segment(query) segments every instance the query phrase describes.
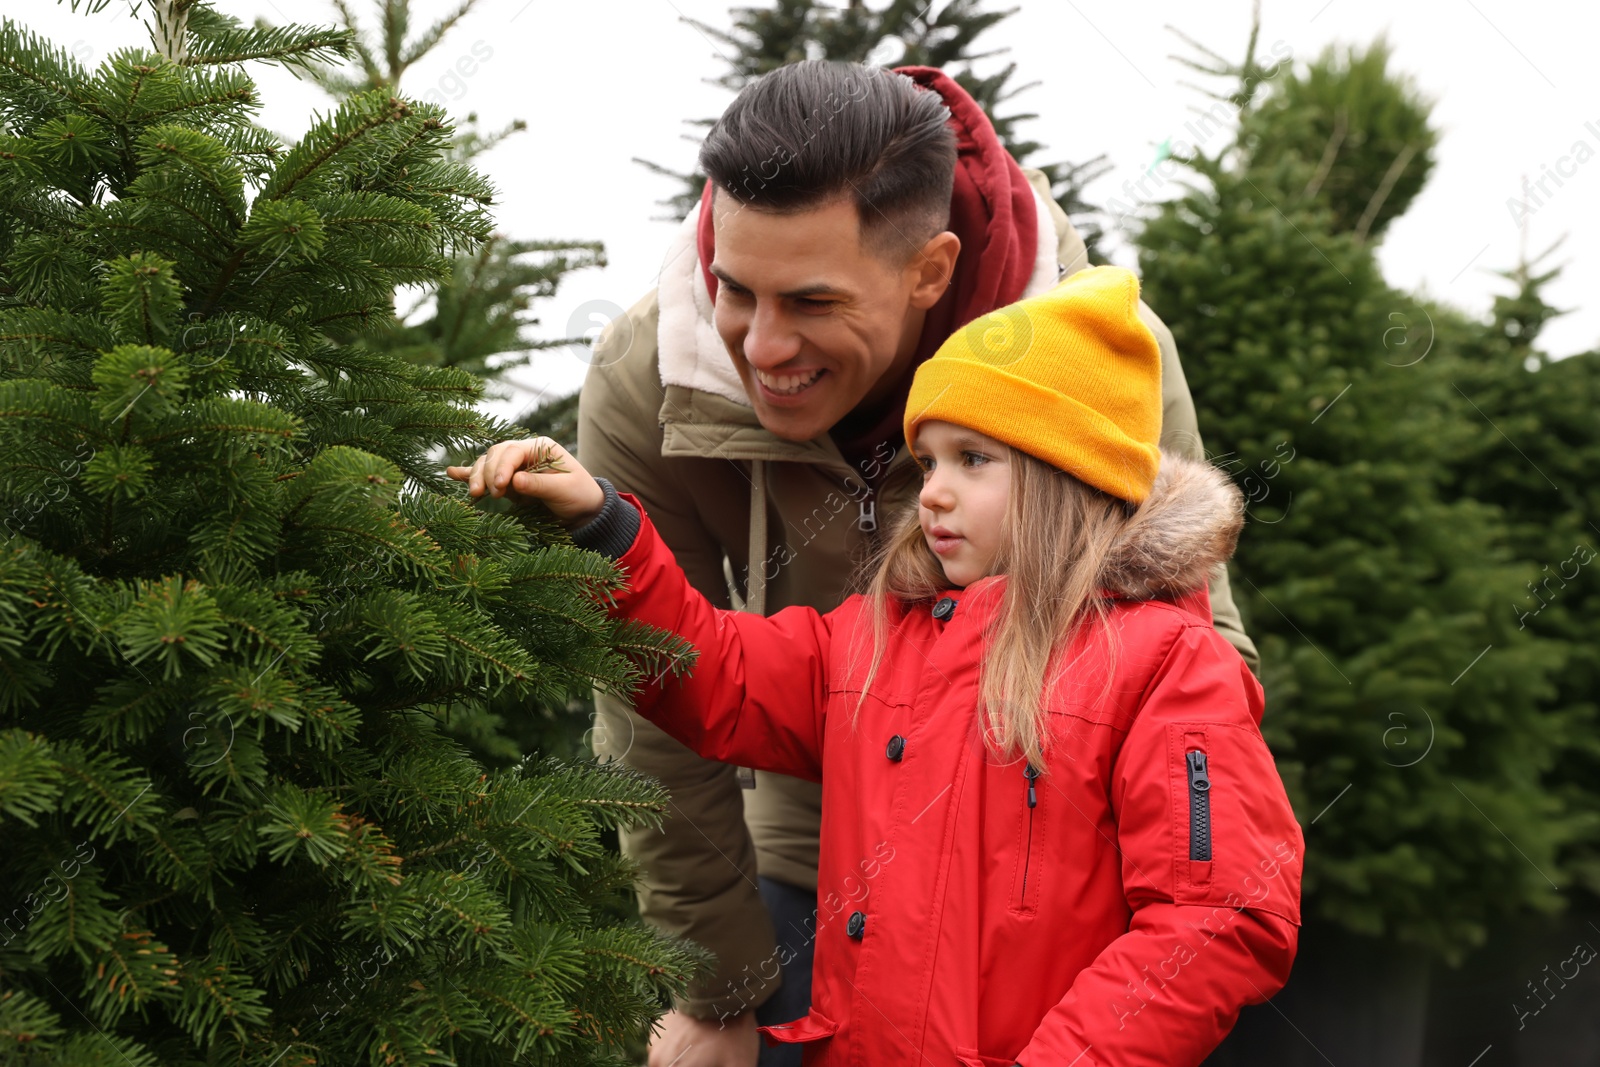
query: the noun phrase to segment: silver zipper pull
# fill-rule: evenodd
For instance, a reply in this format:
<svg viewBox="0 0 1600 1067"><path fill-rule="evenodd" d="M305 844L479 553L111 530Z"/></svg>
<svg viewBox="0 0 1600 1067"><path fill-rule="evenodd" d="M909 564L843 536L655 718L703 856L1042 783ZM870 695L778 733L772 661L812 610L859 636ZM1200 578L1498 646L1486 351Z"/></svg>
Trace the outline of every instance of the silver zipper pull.
<svg viewBox="0 0 1600 1067"><path fill-rule="evenodd" d="M875 508L875 497L870 493L859 501L858 529L867 533L875 532L878 526Z"/></svg>

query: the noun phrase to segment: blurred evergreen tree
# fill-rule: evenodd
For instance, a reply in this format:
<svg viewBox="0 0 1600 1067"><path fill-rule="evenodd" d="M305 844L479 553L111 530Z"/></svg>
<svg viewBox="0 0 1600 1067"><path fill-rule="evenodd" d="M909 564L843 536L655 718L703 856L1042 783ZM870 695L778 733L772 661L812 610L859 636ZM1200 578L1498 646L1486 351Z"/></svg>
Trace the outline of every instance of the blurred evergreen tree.
<svg viewBox="0 0 1600 1067"><path fill-rule="evenodd" d="M1343 91L1341 82L1369 77L1369 66L1326 55L1265 91L1253 33L1244 61L1228 66L1229 98L1243 103L1235 141L1184 159L1192 177L1183 196L1158 206L1138 237L1145 292L1173 328L1208 446L1245 492L1251 516L1237 554L1236 596L1261 653L1269 708L1264 725L1307 830L1307 915L1355 933L1401 940L1459 960L1498 916L1561 906L1561 849L1582 837L1584 817L1541 785L1558 755L1577 736L1580 718L1548 706L1567 659L1567 647L1521 628L1506 607L1535 575L1499 502L1458 493L1454 461L1482 437L1454 382L1462 356L1430 341L1418 302L1384 284L1369 242L1408 197L1398 180L1364 231L1349 218L1353 203L1366 210L1392 164L1387 149L1365 156L1367 173L1320 180L1325 140L1303 134L1316 123L1285 113L1275 97L1319 85L1320 100L1344 100L1347 140L1368 145L1393 123L1392 94ZM1373 190L1341 199L1329 190Z"/></svg>
<svg viewBox="0 0 1600 1067"><path fill-rule="evenodd" d="M380 89L353 94L289 146L261 128L247 61L302 64L350 49L351 35L333 28L248 28L196 0L144 4L157 48L119 50L93 71L9 19L0 21L0 710L0 907L0 1061L14 1065L621 1064L634 1034L685 984L699 953L611 915L634 872L603 845L606 831L662 819L668 804L658 785L624 770L550 758L489 773L440 731L442 718L473 720L497 696L554 704L591 684L617 689L690 660L682 642L609 621L599 603L621 580L611 563L576 549L551 525L517 523L477 507L438 470L439 448L479 449L521 431L476 411L482 384L462 367L417 365L367 341L391 329L396 287L433 284L490 237L492 189L453 152L443 109Z"/></svg>
<svg viewBox="0 0 1600 1067"><path fill-rule="evenodd" d="M1544 290L1561 272L1548 263L1562 242L1500 274L1511 290L1495 298L1488 327L1470 319L1460 326L1462 363L1453 377L1475 435L1454 456L1453 471L1459 495L1495 503L1503 509L1517 555L1534 568L1527 582L1498 610L1514 618L1519 629L1564 646L1569 653L1542 705L1547 715L1577 723L1545 782L1582 820L1583 833L1569 844L1561 860L1593 908L1600 903L1600 662L1600 530L1600 486L1593 475L1600 467L1600 352L1588 352L1553 361L1537 344L1544 325L1562 312L1549 303Z"/></svg>
<svg viewBox="0 0 1600 1067"><path fill-rule="evenodd" d="M1269 169L1279 160L1290 156L1314 166L1298 196L1317 199L1329 211L1333 233L1349 233L1361 241L1378 239L1423 188L1433 168L1437 134L1428 123L1431 106L1408 77L1389 71L1391 49L1382 37L1366 48L1329 46L1313 63L1291 68L1247 114L1240 138L1254 165Z"/></svg>

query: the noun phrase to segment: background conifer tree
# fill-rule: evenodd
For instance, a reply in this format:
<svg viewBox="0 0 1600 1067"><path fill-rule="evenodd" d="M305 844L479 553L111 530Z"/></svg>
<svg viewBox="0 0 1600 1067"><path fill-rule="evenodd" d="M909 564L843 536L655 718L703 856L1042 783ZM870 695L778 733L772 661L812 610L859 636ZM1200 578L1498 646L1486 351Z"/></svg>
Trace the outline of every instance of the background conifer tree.
<svg viewBox="0 0 1600 1067"><path fill-rule="evenodd" d="M1495 503L1503 510L1516 554L1533 568L1526 582L1500 610L1511 615L1518 628L1566 649L1565 661L1540 703L1546 713L1574 724L1545 784L1582 818L1582 831L1564 850L1561 866L1571 873L1581 908L1600 912L1600 668L1600 561L1600 489L1593 476L1600 464L1600 353L1588 352L1553 361L1537 344L1543 325L1563 312L1549 303L1544 291L1561 271L1548 263L1561 242L1501 273L1511 290L1496 297L1487 329L1475 322L1441 327L1460 330L1462 359L1454 384L1475 435L1454 457L1453 472L1460 495Z"/></svg>
<svg viewBox="0 0 1600 1067"><path fill-rule="evenodd" d="M619 581L613 567L543 526L476 509L439 471L440 448L480 448L519 431L474 410L482 385L461 366L419 365L368 341L392 327L396 287L434 284L489 237L494 190L453 152L442 110L379 88L353 94L287 147L258 126L249 62L304 64L344 54L351 35L333 28L246 28L202 2L167 0L146 7L156 48L117 51L92 71L11 20L0 22L0 720L0 926L0 1060L36 1065L607 1064L685 980L697 955L607 914L632 875L601 843L606 828L661 818L666 800L655 784L619 770L547 759L489 773L440 732L441 719L479 711L496 693L555 702L590 684L619 689L692 659L681 642L608 621L599 602Z"/></svg>
<svg viewBox="0 0 1600 1067"><path fill-rule="evenodd" d="M1520 629L1505 606L1533 575L1498 505L1456 492L1452 462L1478 434L1453 382L1461 353L1422 347L1423 308L1384 283L1367 238L1338 205L1371 202L1392 164L1380 152L1344 178L1337 201L1316 183L1325 146L1301 132L1317 123L1283 120L1272 103L1275 85L1261 102L1253 49L1232 71L1244 109L1236 142L1188 160L1195 188L1157 210L1138 238L1145 293L1173 327L1209 450L1247 495L1250 518L1236 558L1239 600L1248 630L1260 645L1270 712L1264 724L1307 830L1307 916L1347 931L1424 947L1448 960L1459 960L1499 916L1561 906L1559 852L1582 824L1540 780L1578 724L1544 704L1566 649ZM1393 93L1363 95L1338 83L1372 76L1371 52L1324 56L1284 84L1324 85L1327 98L1347 101L1350 130L1417 125L1392 113ZM1273 141L1277 129L1291 131L1290 145Z"/></svg>
<svg viewBox="0 0 1600 1067"><path fill-rule="evenodd" d="M1244 137L1256 165L1266 167L1289 155L1314 167L1300 196L1317 200L1329 211L1331 229L1364 240L1380 238L1390 221L1403 213L1424 186L1433 167L1437 135L1428 122L1431 103L1422 96L1409 77L1390 69L1391 50L1382 37L1365 47L1328 47L1315 61L1303 66L1291 66L1249 112Z"/></svg>

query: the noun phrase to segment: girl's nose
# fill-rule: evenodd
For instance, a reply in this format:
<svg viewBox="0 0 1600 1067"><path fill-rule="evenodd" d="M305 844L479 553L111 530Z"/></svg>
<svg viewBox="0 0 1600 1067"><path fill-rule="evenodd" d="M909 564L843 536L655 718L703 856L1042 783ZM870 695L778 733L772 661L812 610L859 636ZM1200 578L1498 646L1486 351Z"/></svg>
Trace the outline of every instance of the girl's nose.
<svg viewBox="0 0 1600 1067"><path fill-rule="evenodd" d="M938 468L925 479L919 494L919 504L927 510L948 511L953 505L953 497L944 478Z"/></svg>

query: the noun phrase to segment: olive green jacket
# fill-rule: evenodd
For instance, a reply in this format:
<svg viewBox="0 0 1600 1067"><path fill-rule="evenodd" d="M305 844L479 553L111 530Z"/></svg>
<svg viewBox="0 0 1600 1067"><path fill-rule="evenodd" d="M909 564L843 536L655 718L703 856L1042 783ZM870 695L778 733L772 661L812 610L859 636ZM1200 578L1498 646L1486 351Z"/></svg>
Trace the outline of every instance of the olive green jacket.
<svg viewBox="0 0 1600 1067"><path fill-rule="evenodd" d="M856 566L899 509L912 507L920 480L902 439L884 441L854 470L828 435L800 444L779 439L761 426L710 323L711 305L694 251L692 214L671 248L657 289L609 326L598 341L580 399L578 451L585 468L638 496L694 586L718 606L771 612L796 603L830 611L850 592ZM614 698L598 694L594 750L659 778L671 789L672 813L664 828L623 832L622 851L643 865L640 911L653 926L707 945L720 960L715 972L696 982L679 1009L704 1019L760 1005L777 989L779 963L772 926L758 894L756 874L815 890L821 787L785 776L744 771L699 757ZM1202 458L1194 408L1170 332L1148 307L1140 309L1161 344L1164 406L1162 448ZM1041 255L1030 293L1088 264L1083 241L1052 199L1043 174L1025 171L1040 195ZM1214 624L1256 669L1258 654L1243 628L1222 568L1210 584ZM862 475L882 484L871 494Z"/></svg>

